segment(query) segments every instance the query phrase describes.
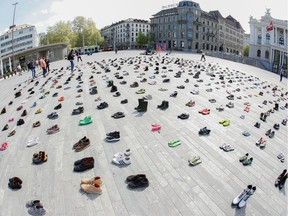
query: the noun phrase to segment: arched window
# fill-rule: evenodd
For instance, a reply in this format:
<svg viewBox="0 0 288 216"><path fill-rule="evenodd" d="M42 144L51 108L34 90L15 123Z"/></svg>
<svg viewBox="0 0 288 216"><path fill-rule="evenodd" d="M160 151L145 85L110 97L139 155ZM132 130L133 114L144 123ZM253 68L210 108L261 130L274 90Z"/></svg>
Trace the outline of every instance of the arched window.
<svg viewBox="0 0 288 216"><path fill-rule="evenodd" d="M261 44L262 40L262 39L261 35L258 35L257 42L259 44Z"/></svg>
<svg viewBox="0 0 288 216"><path fill-rule="evenodd" d="M268 59L269 59L269 51L267 49L265 53L265 58Z"/></svg>
<svg viewBox="0 0 288 216"><path fill-rule="evenodd" d="M284 39L285 38L281 37L279 39L279 45L284 45Z"/></svg>
<svg viewBox="0 0 288 216"><path fill-rule="evenodd" d="M268 32L266 35L266 44L270 44L270 34Z"/></svg>
<svg viewBox="0 0 288 216"><path fill-rule="evenodd" d="M261 57L261 51L259 50L257 50L257 57Z"/></svg>

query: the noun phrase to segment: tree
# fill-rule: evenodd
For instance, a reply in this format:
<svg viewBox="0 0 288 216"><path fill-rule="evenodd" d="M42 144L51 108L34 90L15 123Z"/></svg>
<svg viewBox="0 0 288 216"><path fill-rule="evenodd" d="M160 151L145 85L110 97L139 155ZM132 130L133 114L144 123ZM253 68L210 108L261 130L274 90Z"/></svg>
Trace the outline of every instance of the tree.
<svg viewBox="0 0 288 216"><path fill-rule="evenodd" d="M137 45L141 45L139 46L143 45L147 45L148 43L148 35L147 37L144 33L140 32L139 31L138 37L136 39Z"/></svg>
<svg viewBox="0 0 288 216"><path fill-rule="evenodd" d="M249 55L249 45L247 45L249 44L245 45L243 49L243 53L244 57L248 57Z"/></svg>

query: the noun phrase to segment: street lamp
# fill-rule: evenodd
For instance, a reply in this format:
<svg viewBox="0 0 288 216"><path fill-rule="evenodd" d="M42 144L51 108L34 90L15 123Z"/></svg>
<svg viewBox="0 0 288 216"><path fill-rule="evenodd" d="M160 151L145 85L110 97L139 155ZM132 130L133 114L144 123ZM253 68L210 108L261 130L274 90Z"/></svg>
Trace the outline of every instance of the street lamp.
<svg viewBox="0 0 288 216"><path fill-rule="evenodd" d="M17 1L16 3L12 4L14 7L13 19L12 30L12 71L14 67L14 25L15 17L16 7L18 3ZM11 71L11 68L10 69Z"/></svg>

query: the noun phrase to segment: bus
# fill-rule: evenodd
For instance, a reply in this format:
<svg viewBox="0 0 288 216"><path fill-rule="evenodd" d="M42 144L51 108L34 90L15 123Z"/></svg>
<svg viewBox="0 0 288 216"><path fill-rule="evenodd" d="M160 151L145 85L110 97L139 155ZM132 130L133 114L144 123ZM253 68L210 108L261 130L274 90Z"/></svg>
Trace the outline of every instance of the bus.
<svg viewBox="0 0 288 216"><path fill-rule="evenodd" d="M80 50L82 55L88 54L86 55L93 55L91 54L99 52L99 48L100 50L99 46L95 46L97 45L93 46L89 46L79 47L75 47L74 50L76 51Z"/></svg>

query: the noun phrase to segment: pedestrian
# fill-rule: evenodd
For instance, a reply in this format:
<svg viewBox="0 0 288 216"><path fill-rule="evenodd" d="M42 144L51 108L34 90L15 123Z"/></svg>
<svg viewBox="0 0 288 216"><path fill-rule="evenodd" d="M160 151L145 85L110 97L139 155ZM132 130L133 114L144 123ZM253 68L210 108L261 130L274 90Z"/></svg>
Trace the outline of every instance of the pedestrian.
<svg viewBox="0 0 288 216"><path fill-rule="evenodd" d="M50 59L49 61L48 57L45 58L46 67L48 74L50 71Z"/></svg>
<svg viewBox="0 0 288 216"><path fill-rule="evenodd" d="M115 48L115 54L117 54L118 50L119 49Z"/></svg>
<svg viewBox="0 0 288 216"><path fill-rule="evenodd" d="M36 73L34 60L33 59L31 60L30 61L28 65L28 68L31 70L32 74L32 79L36 78Z"/></svg>
<svg viewBox="0 0 288 216"><path fill-rule="evenodd" d="M35 63L35 67L38 68L39 66L39 59L36 59Z"/></svg>
<svg viewBox="0 0 288 216"><path fill-rule="evenodd" d="M283 65L280 71L280 82L282 82L282 79L284 74Z"/></svg>
<svg viewBox="0 0 288 216"><path fill-rule="evenodd" d="M76 52L77 57L77 61L78 63L80 59L82 63L81 50L80 49Z"/></svg>
<svg viewBox="0 0 288 216"><path fill-rule="evenodd" d="M17 71L20 77L22 74L22 68L20 64L20 62L17 67Z"/></svg>
<svg viewBox="0 0 288 216"><path fill-rule="evenodd" d="M42 59L41 57L39 61L40 65L41 69L42 67L42 72L44 79L46 77L46 73L47 71L46 66L47 68L44 57Z"/></svg>
<svg viewBox="0 0 288 216"><path fill-rule="evenodd" d="M200 61L202 61L204 58L204 61L206 61L205 56L205 52L203 50L202 53Z"/></svg>
<svg viewBox="0 0 288 216"><path fill-rule="evenodd" d="M74 67L74 57L75 53L74 55L74 49L71 49L71 50L67 58L70 62L71 66L71 75L73 73Z"/></svg>

